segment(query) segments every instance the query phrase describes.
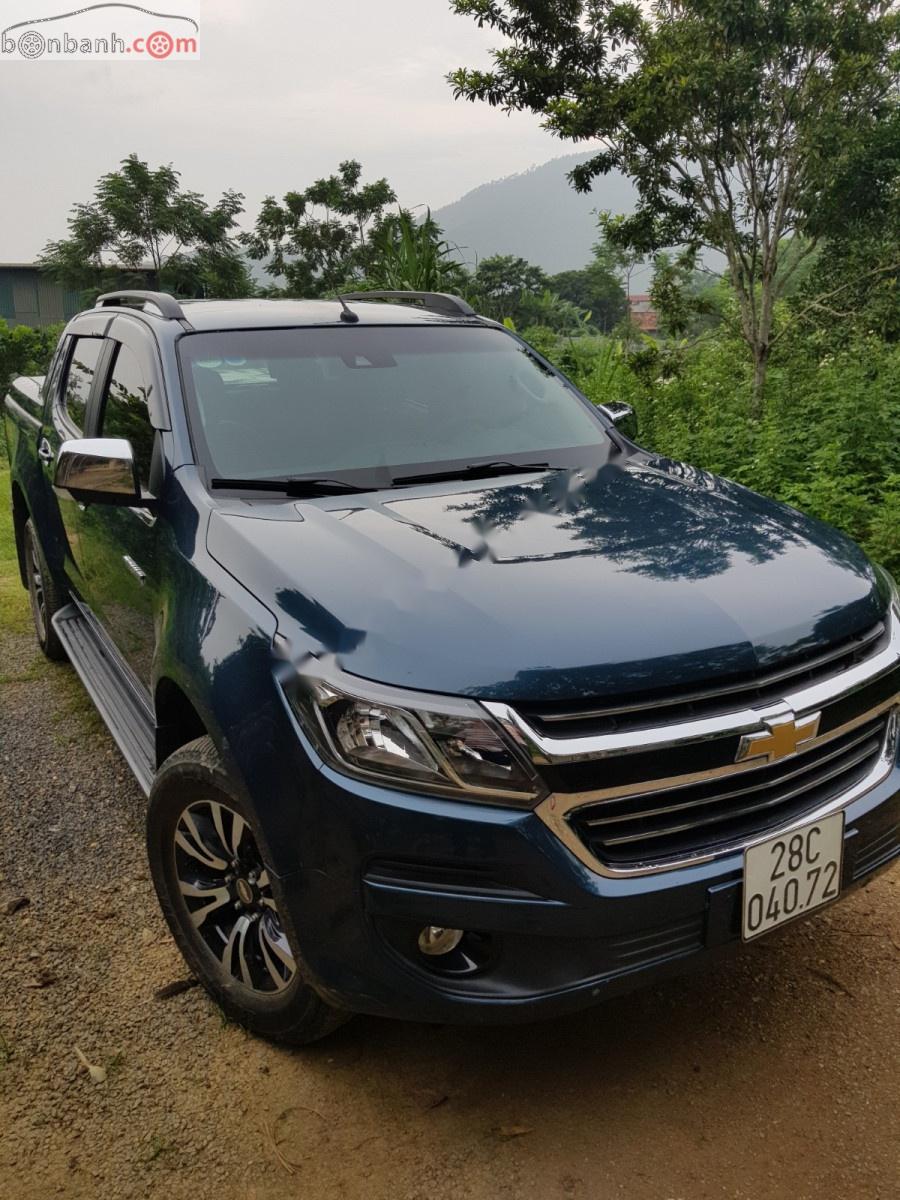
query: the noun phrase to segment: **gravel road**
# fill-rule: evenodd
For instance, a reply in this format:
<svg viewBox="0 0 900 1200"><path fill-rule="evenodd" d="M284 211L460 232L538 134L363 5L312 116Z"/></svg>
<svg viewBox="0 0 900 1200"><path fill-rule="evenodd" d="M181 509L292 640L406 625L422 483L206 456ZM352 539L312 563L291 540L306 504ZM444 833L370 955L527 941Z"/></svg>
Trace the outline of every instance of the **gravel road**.
<svg viewBox="0 0 900 1200"><path fill-rule="evenodd" d="M199 987L160 999L158 992L187 974L159 918L143 856L141 795L68 669L43 663L28 637L0 634L0 1196L18 1199L163 1197L167 1200L332 1200L480 1200L776 1198L895 1198L900 1192L900 869L884 874L833 910L722 960L712 969L556 1023L486 1031L358 1019L320 1046L296 1052L268 1046L226 1023ZM106 1078L93 1081L75 1049Z"/></svg>

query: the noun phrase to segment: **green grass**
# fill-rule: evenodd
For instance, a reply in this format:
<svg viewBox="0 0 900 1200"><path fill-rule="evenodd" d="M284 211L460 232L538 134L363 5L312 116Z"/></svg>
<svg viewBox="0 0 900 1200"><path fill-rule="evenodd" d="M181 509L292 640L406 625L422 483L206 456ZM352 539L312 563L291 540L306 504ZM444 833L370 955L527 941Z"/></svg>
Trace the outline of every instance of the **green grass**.
<svg viewBox="0 0 900 1200"><path fill-rule="evenodd" d="M33 662L17 673L0 672L0 686L29 683L52 676L60 702L52 719L59 726L55 735L64 744L84 737L84 732L98 732L103 728L102 722L77 677L68 669L49 662L38 652ZM10 473L6 464L5 449L0 440L0 633L23 634L33 630L27 591L22 587L19 575L11 510ZM78 718L79 724L73 727L73 718Z"/></svg>
<svg viewBox="0 0 900 1200"><path fill-rule="evenodd" d="M18 672L0 672L0 686L29 683L52 678L56 696L60 699L53 718L56 729L54 736L64 744L84 737L85 732L94 733L102 730L103 724L77 676L71 671L47 661L42 654L36 654L35 660ZM19 567L12 525L10 473L6 463L6 449L0 438L0 634L28 634L32 629L28 592L23 587L19 577Z"/></svg>
<svg viewBox="0 0 900 1200"><path fill-rule="evenodd" d="M63 746L73 746L83 743L85 735L99 735L107 731L102 719L77 675L68 666L50 663L41 657L37 677L52 675L58 705L50 717L55 727L52 733L53 740Z"/></svg>
<svg viewBox="0 0 900 1200"><path fill-rule="evenodd" d="M21 634L28 629L30 618L27 594L21 584L16 553L11 508L10 473L5 464L5 455L0 460L0 526L0 629Z"/></svg>

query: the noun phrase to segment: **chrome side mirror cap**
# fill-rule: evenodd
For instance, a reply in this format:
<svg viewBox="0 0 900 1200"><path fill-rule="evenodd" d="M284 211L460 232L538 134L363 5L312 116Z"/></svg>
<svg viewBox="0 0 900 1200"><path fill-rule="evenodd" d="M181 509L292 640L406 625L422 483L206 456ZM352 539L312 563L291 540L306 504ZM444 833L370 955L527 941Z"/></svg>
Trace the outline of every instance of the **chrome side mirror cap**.
<svg viewBox="0 0 900 1200"><path fill-rule="evenodd" d="M144 503L137 474L132 447L128 440L116 438L83 438L63 441L58 453L54 477L54 486L66 490L80 502L129 506L139 506Z"/></svg>
<svg viewBox="0 0 900 1200"><path fill-rule="evenodd" d="M628 404L616 401L606 404L600 405L601 409L623 435L630 440L635 441L638 436L638 423L636 411Z"/></svg>

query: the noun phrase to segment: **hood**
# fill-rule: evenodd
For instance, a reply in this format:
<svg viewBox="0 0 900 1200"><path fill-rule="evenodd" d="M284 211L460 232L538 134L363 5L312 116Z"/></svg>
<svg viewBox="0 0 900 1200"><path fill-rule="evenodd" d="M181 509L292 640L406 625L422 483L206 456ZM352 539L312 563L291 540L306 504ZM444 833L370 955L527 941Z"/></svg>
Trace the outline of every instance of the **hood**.
<svg viewBox="0 0 900 1200"><path fill-rule="evenodd" d="M213 512L207 546L214 558L273 610L294 656L334 654L341 668L357 676L418 689L496 699L571 699L641 691L751 671L865 630L883 615L887 600L865 555L839 532L733 484L669 460L643 459L605 465L589 477L569 472L427 486L294 503L240 502Z"/></svg>

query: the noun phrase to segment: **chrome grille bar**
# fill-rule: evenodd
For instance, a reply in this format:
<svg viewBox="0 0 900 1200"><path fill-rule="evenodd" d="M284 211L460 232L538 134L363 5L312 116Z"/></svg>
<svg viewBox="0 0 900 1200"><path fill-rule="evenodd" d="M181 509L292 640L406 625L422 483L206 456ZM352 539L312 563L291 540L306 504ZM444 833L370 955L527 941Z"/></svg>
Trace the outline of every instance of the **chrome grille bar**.
<svg viewBox="0 0 900 1200"><path fill-rule="evenodd" d="M856 766L864 762L880 749L881 740L874 740L846 760L842 759L829 771L814 771L810 779L785 791L777 789L767 799L679 824L659 827L643 832L613 836L604 840L607 845L621 845L667 837L677 833L697 830L729 820L736 820L756 812L764 813L768 809L785 803L848 773Z"/></svg>
<svg viewBox="0 0 900 1200"><path fill-rule="evenodd" d="M778 787L785 783L801 778L825 764L836 759L840 759L850 750L863 743L871 743L866 753L871 753L878 749L884 731L882 727L876 730L867 729L849 743L843 744L824 756L817 756L810 762L803 761L811 756L807 753L792 761L799 761L801 765L769 783L761 781L737 788L675 804L663 805L652 808L620 813L610 816L586 819L584 823L591 828L606 826L725 802L754 793L767 786ZM653 791L638 794L637 799L642 795L659 795ZM669 789L676 792L681 789Z"/></svg>

